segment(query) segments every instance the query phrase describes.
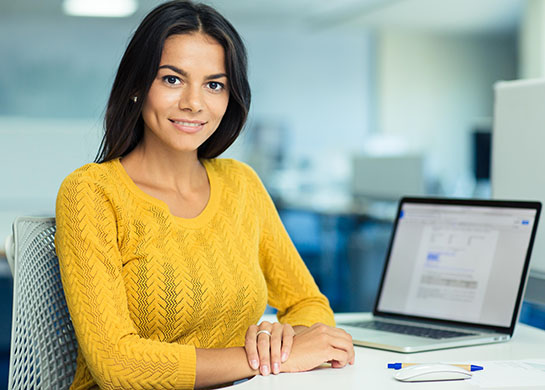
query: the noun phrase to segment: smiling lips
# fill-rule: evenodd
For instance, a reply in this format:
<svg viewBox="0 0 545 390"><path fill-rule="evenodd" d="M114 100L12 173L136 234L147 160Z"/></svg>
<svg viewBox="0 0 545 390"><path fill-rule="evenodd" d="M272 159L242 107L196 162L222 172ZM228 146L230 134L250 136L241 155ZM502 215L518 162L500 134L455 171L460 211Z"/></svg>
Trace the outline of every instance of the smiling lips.
<svg viewBox="0 0 545 390"><path fill-rule="evenodd" d="M183 132L188 133L195 133L201 130L207 122L197 121L181 120L173 119L169 119L177 129Z"/></svg>

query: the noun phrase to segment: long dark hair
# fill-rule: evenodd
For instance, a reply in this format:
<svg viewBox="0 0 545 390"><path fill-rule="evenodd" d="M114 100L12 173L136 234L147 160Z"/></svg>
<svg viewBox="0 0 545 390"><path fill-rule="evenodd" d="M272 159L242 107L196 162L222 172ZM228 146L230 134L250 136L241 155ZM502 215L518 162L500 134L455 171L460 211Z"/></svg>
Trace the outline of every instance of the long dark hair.
<svg viewBox="0 0 545 390"><path fill-rule="evenodd" d="M165 40L171 35L198 32L206 34L213 38L225 49L225 65L228 78L230 96L226 111L218 128L198 149L198 158L214 158L227 149L236 139L244 126L250 106L251 94L247 77L247 55L242 39L231 24L215 10L209 6L188 1L170 1L157 7L146 16L134 34L121 60L108 102L105 117L105 132L95 162L103 162L127 155L142 139L144 132L144 124L141 113L143 103L158 70ZM132 96L138 96L137 102L133 101Z"/></svg>

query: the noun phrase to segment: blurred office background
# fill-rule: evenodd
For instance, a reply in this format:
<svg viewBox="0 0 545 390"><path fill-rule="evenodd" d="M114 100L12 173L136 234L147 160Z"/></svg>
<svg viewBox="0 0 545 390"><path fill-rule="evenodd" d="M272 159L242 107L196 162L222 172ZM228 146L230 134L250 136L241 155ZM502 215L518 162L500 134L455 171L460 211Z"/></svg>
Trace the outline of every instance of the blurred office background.
<svg viewBox="0 0 545 390"><path fill-rule="evenodd" d="M494 82L545 76L545 3L541 0L290 0L207 0L227 16L242 35L248 47L253 104L245 133L225 155L246 161L257 170L273 197L286 226L311 272L336 311L371 311L380 278L397 200L402 194L490 197L489 171ZM13 219L18 215L53 215L55 196L62 179L74 169L94 159L102 132L102 117L117 65L131 34L145 14L160 2L149 0L125 1L130 6L125 17L68 16L69 0L0 0L0 256ZM11 320L11 278L6 262L0 260L0 388L6 382ZM525 303L522 320L545 328L545 316L539 304ZM97 4L102 12L115 0L84 0L85 5Z"/></svg>

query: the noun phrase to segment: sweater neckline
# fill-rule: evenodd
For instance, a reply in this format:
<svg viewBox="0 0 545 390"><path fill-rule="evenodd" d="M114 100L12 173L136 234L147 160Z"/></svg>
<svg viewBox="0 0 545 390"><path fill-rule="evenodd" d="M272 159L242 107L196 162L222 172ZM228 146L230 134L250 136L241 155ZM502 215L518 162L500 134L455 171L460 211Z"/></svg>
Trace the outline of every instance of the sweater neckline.
<svg viewBox="0 0 545 390"><path fill-rule="evenodd" d="M114 167L118 172L122 181L131 193L145 201L159 207L164 210L169 217L176 223L185 227L193 228L197 228L202 226L208 222L216 212L218 207L221 190L220 181L214 168L214 164L210 160L204 159L201 161L206 171L210 186L210 193L208 201L205 207L200 214L192 218L185 218L174 215L168 206L165 202L147 193L138 187L129 175L121 163L119 157L111 161Z"/></svg>

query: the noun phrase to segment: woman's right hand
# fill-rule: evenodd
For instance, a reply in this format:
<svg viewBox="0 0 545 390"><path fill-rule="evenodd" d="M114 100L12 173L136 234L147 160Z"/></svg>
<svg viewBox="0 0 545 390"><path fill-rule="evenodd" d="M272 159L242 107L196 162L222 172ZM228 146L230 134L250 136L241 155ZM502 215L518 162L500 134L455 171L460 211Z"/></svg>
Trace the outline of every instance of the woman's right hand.
<svg viewBox="0 0 545 390"><path fill-rule="evenodd" d="M354 364L355 354L351 336L343 329L331 327L320 323L316 323L310 327L299 332L294 338L291 353L288 360L281 365L281 372L296 372L307 371L327 362L331 363L333 368L340 368L348 364Z"/></svg>

